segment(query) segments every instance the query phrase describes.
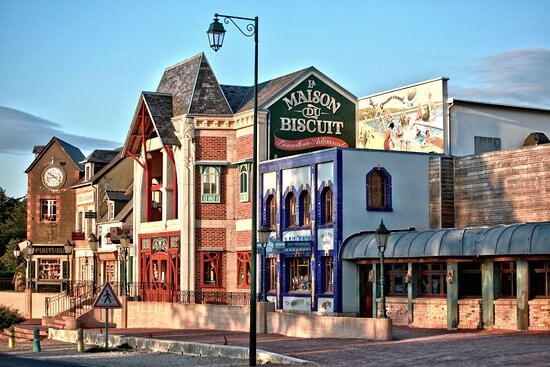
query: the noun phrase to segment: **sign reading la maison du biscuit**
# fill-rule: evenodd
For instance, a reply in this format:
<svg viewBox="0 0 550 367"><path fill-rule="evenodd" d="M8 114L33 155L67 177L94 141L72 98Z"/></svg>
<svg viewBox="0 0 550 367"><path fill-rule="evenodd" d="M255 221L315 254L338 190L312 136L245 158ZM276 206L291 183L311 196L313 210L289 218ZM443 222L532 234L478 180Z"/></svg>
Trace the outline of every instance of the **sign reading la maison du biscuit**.
<svg viewBox="0 0 550 367"><path fill-rule="evenodd" d="M354 101L341 94L314 75L310 76L284 95L269 107L270 115L270 158L289 156L316 150L336 147L355 147L355 116L356 106Z"/></svg>

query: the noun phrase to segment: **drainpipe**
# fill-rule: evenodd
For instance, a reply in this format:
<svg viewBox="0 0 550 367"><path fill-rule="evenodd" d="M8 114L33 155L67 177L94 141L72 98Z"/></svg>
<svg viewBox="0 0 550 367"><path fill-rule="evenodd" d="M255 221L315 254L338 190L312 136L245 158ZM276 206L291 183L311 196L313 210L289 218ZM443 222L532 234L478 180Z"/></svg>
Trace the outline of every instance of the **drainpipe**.
<svg viewBox="0 0 550 367"><path fill-rule="evenodd" d="M448 145L448 149L447 154L449 156L453 155L452 154L451 129L451 109L454 105L454 99L452 98L448 98L447 115L447 125L445 130L446 134L446 140Z"/></svg>

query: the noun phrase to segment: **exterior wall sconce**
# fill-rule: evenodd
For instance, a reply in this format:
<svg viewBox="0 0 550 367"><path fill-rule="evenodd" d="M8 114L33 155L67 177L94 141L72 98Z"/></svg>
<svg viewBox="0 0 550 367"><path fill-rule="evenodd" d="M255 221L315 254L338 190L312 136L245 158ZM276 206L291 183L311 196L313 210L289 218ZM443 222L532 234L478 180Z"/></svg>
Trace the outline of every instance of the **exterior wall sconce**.
<svg viewBox="0 0 550 367"><path fill-rule="evenodd" d="M368 273L368 281L371 283L375 281L375 274L374 270L370 270Z"/></svg>
<svg viewBox="0 0 550 367"><path fill-rule="evenodd" d="M412 283L412 277L413 273L412 270L408 270L405 276L405 283Z"/></svg>
<svg viewBox="0 0 550 367"><path fill-rule="evenodd" d="M448 270L446 278L447 282L447 283L452 284L455 282L455 275L454 270Z"/></svg>

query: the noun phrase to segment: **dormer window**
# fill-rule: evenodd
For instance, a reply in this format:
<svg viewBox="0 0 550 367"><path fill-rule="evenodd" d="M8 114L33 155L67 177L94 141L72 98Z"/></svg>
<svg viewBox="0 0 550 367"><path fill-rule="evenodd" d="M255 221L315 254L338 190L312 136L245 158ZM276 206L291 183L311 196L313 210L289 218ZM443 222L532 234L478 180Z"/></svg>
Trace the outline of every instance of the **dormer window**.
<svg viewBox="0 0 550 367"><path fill-rule="evenodd" d="M85 178L84 178L86 181L91 179L91 178L93 175L94 167L92 162L89 162L85 163Z"/></svg>
<svg viewBox="0 0 550 367"><path fill-rule="evenodd" d="M110 221L114 220L115 216L115 202L113 201L109 201L108 204L108 220Z"/></svg>

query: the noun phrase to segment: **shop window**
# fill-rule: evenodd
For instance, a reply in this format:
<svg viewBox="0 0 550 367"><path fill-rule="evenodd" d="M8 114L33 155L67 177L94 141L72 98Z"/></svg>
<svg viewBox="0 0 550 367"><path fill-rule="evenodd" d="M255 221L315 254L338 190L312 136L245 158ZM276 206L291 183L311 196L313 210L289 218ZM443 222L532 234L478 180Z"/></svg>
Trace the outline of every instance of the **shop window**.
<svg viewBox="0 0 550 367"><path fill-rule="evenodd" d="M285 222L287 228L296 227L296 218L297 220L296 211L296 199L295 195L291 192L287 195L286 202L285 215L286 219Z"/></svg>
<svg viewBox="0 0 550 367"><path fill-rule="evenodd" d="M220 179L221 167L207 166L201 166L201 201L204 203L220 203Z"/></svg>
<svg viewBox="0 0 550 367"><path fill-rule="evenodd" d="M300 201L299 205L300 211L300 221L299 225L302 227L309 227L311 223L311 197L308 191L304 190L301 194L300 197Z"/></svg>
<svg viewBox="0 0 550 367"><path fill-rule="evenodd" d="M459 297L481 297L481 289L482 285L481 274L481 263L459 263Z"/></svg>
<svg viewBox="0 0 550 367"><path fill-rule="evenodd" d="M504 262L500 264L500 296L504 298L508 297L512 298L516 298L516 271L515 262Z"/></svg>
<svg viewBox="0 0 550 367"><path fill-rule="evenodd" d="M407 288L405 280L407 272L407 264L388 264L385 269L386 283L386 293L391 296L407 296Z"/></svg>
<svg viewBox="0 0 550 367"><path fill-rule="evenodd" d="M57 207L56 200L51 200L47 199L49 200L41 200L41 221L48 221L55 222L57 218L56 214L57 212Z"/></svg>
<svg viewBox="0 0 550 367"><path fill-rule="evenodd" d="M237 286L240 288L249 288L251 279L251 261L250 252L237 252Z"/></svg>
<svg viewBox="0 0 550 367"><path fill-rule="evenodd" d="M532 268L531 285L532 294L530 296L533 298L537 298L550 297L550 261L538 261L533 263Z"/></svg>
<svg viewBox="0 0 550 367"><path fill-rule="evenodd" d="M201 255L201 285L205 287L217 287L221 286L220 272L221 260L221 252L202 252Z"/></svg>
<svg viewBox="0 0 550 367"><path fill-rule="evenodd" d="M268 259L269 269L269 291L276 291L277 281L276 258L270 258Z"/></svg>
<svg viewBox="0 0 550 367"><path fill-rule="evenodd" d="M331 256L325 256L324 258L323 256L324 262L324 269L325 273L324 290L325 293L333 293L333 257Z"/></svg>
<svg viewBox="0 0 550 367"><path fill-rule="evenodd" d="M326 225L333 224L333 193L331 187L325 187L321 194L321 224Z"/></svg>
<svg viewBox="0 0 550 367"><path fill-rule="evenodd" d="M311 289L310 266L310 257L296 257L289 259L289 264L291 285L290 290L293 292L309 292Z"/></svg>
<svg viewBox="0 0 550 367"><path fill-rule="evenodd" d="M269 195L266 202L266 206L268 210L267 218L267 222L266 224L271 230L275 230L276 228L276 211L277 213L276 204L276 200L274 195Z"/></svg>
<svg viewBox="0 0 550 367"><path fill-rule="evenodd" d="M38 277L42 280L46 280L61 279L61 268L59 260L51 260L39 259L38 266Z"/></svg>
<svg viewBox="0 0 550 367"><path fill-rule="evenodd" d="M391 177L385 169L381 167L378 167L371 170L366 176L367 196L367 210L372 211L392 211L391 188Z"/></svg>
<svg viewBox="0 0 550 367"><path fill-rule="evenodd" d="M240 201L243 202L248 202L249 200L249 164L243 164L239 166L240 180Z"/></svg>
<svg viewBox="0 0 550 367"><path fill-rule="evenodd" d="M446 295L446 265L442 263L430 263L428 264L421 264L420 267L420 296L442 296Z"/></svg>

